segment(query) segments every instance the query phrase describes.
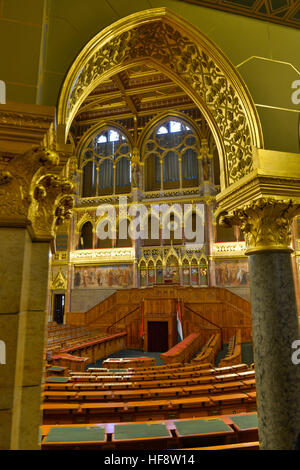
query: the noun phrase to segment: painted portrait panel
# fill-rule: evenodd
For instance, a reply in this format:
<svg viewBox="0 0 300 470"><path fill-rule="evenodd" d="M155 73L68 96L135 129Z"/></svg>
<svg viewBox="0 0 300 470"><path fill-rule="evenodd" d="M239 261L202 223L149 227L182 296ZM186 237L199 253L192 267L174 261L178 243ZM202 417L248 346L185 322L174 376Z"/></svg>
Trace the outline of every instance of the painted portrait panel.
<svg viewBox="0 0 300 470"><path fill-rule="evenodd" d="M217 260L215 263L216 285L221 287L224 286L249 286L249 274L248 261L234 260L227 260L229 261L221 260Z"/></svg>
<svg viewBox="0 0 300 470"><path fill-rule="evenodd" d="M117 265L112 266L107 265L103 266L76 266L74 273L74 288L124 288L133 287L133 272L132 265Z"/></svg>

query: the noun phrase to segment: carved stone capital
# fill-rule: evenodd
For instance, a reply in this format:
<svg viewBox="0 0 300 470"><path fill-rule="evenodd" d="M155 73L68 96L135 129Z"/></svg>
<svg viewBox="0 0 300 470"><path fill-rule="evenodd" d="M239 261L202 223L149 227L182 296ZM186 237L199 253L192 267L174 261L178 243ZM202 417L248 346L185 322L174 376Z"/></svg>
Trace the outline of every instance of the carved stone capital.
<svg viewBox="0 0 300 470"><path fill-rule="evenodd" d="M29 211L29 218L31 222L30 230L34 239L47 240L54 237L57 226L61 225L65 220L71 218L71 210L74 205L74 200L72 195L75 191L75 185L70 181L63 177L51 174L43 175L37 182L33 190L33 199Z"/></svg>
<svg viewBox="0 0 300 470"><path fill-rule="evenodd" d="M219 215L218 221L219 225L228 226L238 225L244 233L247 250L245 254L250 254L263 251L292 251L291 245L291 224L294 217L300 214L300 204L296 204L291 200L277 200L273 198L262 198L251 202L241 208L236 209L231 212L223 213Z"/></svg>
<svg viewBox="0 0 300 470"><path fill-rule="evenodd" d="M32 199L31 188L35 181L44 173L58 166L59 162L59 157L57 153L45 147L39 146L35 146L24 154L15 156L8 165L0 167L0 224L6 224L13 225L21 223L27 225L28 212Z"/></svg>

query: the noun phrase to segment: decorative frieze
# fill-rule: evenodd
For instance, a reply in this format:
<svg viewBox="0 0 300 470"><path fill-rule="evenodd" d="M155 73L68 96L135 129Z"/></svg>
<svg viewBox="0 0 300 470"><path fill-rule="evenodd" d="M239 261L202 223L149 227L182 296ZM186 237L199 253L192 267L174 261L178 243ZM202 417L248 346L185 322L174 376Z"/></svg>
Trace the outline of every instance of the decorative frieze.
<svg viewBox="0 0 300 470"><path fill-rule="evenodd" d="M135 258L134 248L130 247L126 248L99 249L89 250L78 250L70 252L70 261L77 264L102 263L110 264L118 262L133 262Z"/></svg>

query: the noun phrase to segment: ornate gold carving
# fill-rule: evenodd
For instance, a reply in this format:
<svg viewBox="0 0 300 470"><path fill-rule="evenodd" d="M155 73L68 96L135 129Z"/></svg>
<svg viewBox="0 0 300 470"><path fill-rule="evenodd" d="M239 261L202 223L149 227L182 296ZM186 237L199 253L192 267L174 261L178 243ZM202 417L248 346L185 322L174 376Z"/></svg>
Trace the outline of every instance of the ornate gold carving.
<svg viewBox="0 0 300 470"><path fill-rule="evenodd" d="M229 183L236 181L252 170L252 159L251 138L249 129L239 97L228 79L213 60L203 50L199 50L193 42L169 25L154 23L150 23L128 31L116 37L108 44L94 54L82 70L70 97L68 113L70 114L75 105L81 98L88 86L107 70L120 63L131 58L152 58L156 61L161 62L178 75L183 75L185 80L200 96L206 103L213 115L217 126L221 131L227 157L227 170Z"/></svg>
<svg viewBox="0 0 300 470"><path fill-rule="evenodd" d="M225 187L238 180L250 172L252 168L252 146L262 147L262 137L259 120L253 103L247 91L231 65L211 42L196 32L189 34L188 25L185 25L185 33L181 34L184 20L163 9L154 9L142 14L137 14L125 23L119 22L110 32L110 40L102 40L99 35L86 46L74 64L63 88L58 113L59 125L66 125L67 132L80 104L88 94L100 81L103 75L116 68L145 60L153 62L160 69L179 79L191 97L199 101L199 105L205 106L205 115L218 137L221 164L224 174ZM135 26L131 26L136 18Z"/></svg>
<svg viewBox="0 0 300 470"><path fill-rule="evenodd" d="M30 192L32 183L45 171L49 170L55 167L59 164L59 157L57 153L44 147L35 146L24 154L14 157L9 164L9 171L2 169L1 177L2 183L0 190L0 197L1 201L0 210L0 218L5 220L21 218L25 220L28 214L28 210L32 200L32 196Z"/></svg>
<svg viewBox="0 0 300 470"><path fill-rule="evenodd" d="M247 249L246 254L249 254L261 251L292 251L291 245L291 224L294 217L300 214L300 204L294 204L292 200L277 200L273 198L263 198L250 202L242 208L238 208L230 213L224 213L219 215L219 224L227 226L239 225L244 234Z"/></svg>
<svg viewBox="0 0 300 470"><path fill-rule="evenodd" d="M53 290L63 289L66 290L67 288L67 280L60 268L59 270L51 284L50 288Z"/></svg>
<svg viewBox="0 0 300 470"><path fill-rule="evenodd" d="M0 112L0 124L5 125L12 125L20 128L25 127L32 127L44 130L48 128L51 121L52 117L46 116L36 115L25 113L18 113L10 112L5 110L4 112Z"/></svg>
<svg viewBox="0 0 300 470"><path fill-rule="evenodd" d="M219 257L239 257L244 256L246 248L246 245L244 241L241 241L237 242L218 242L213 244L212 249L212 254L214 258Z"/></svg>
<svg viewBox="0 0 300 470"><path fill-rule="evenodd" d="M1 170L0 171L0 185L4 185L9 183L11 182L13 177L9 171Z"/></svg>
<svg viewBox="0 0 300 470"><path fill-rule="evenodd" d="M36 238L41 239L45 239L52 238L55 234L56 227L62 224L66 219L70 219L72 214L71 210L74 204L73 198L71 195L75 190L75 185L65 178L54 175L48 174L39 179L33 190L33 200L29 212L29 218L32 224L32 229Z"/></svg>
<svg viewBox="0 0 300 470"><path fill-rule="evenodd" d="M140 165L140 159L139 150L138 148L134 148L132 154L131 162L132 182L132 187L135 188L140 188L142 183L141 172L142 172L142 168Z"/></svg>
<svg viewBox="0 0 300 470"><path fill-rule="evenodd" d="M125 247L123 248L102 249L86 250L78 250L70 252L70 260L75 264L83 263L84 264L97 262L98 264L104 263L133 262L135 255L133 247Z"/></svg>
<svg viewBox="0 0 300 470"><path fill-rule="evenodd" d="M139 261L139 267L143 266L148 267L150 262L155 268L159 263L164 268L167 266L169 258L174 257L177 261L179 267L183 266L187 263L189 266L196 265L208 265L208 260L203 249L201 248L194 248L190 247L188 248L184 246L178 247L171 246L169 247L162 247L159 246L155 247L142 247L142 255Z"/></svg>

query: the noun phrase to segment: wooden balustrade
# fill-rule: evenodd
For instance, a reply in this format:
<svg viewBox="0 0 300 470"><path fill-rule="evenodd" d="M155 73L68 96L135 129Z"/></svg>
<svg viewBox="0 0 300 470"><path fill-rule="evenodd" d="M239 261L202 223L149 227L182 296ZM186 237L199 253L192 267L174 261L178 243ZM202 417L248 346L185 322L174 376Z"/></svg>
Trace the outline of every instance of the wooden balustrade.
<svg viewBox="0 0 300 470"><path fill-rule="evenodd" d="M192 359L192 363L202 364L207 363L214 364L216 357L222 346L221 337L220 332L212 336L211 336L211 337L203 347L201 351L196 357Z"/></svg>
<svg viewBox="0 0 300 470"><path fill-rule="evenodd" d="M220 367L227 366L228 366L241 363L242 356L241 347L242 342L241 339L241 331L242 330L238 329L236 330L236 334L233 338L235 339L233 340L234 344L230 347L230 344L228 353L225 358L223 358L220 362Z"/></svg>

